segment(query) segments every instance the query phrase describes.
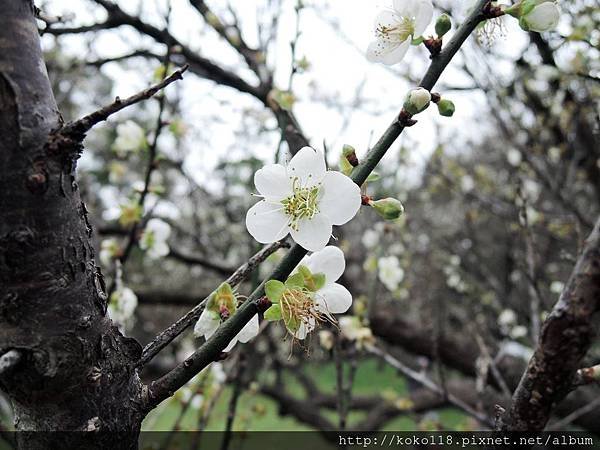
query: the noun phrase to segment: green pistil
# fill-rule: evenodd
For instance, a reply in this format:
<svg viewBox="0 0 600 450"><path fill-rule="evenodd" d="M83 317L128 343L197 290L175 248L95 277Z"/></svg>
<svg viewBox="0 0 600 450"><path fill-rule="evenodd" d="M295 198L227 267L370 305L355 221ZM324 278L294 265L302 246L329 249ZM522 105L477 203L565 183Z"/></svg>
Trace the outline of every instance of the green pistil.
<svg viewBox="0 0 600 450"><path fill-rule="evenodd" d="M295 178L293 182L293 194L281 201L284 208L284 212L289 218L289 226L297 232L300 219L311 219L319 212L318 205L318 201L319 187L302 188L298 187L298 178Z"/></svg>

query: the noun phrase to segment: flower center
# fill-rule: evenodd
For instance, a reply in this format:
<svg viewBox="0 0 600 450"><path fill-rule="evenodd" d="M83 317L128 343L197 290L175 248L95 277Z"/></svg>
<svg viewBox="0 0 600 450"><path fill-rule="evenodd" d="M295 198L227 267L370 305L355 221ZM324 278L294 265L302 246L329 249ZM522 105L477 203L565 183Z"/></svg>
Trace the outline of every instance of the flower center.
<svg viewBox="0 0 600 450"><path fill-rule="evenodd" d="M299 179L294 177L293 184L293 194L281 201L284 208L284 212L289 218L289 226L296 231L298 231L298 224L301 219L311 219L319 212L318 201L319 187L315 186L307 188L303 188L298 185Z"/></svg>
<svg viewBox="0 0 600 450"><path fill-rule="evenodd" d="M315 308L315 303L313 297L314 293L305 288L295 288L291 289L286 289L280 300L281 313L287 328L294 332L298 330L303 323L305 326L314 325L331 319L327 315Z"/></svg>
<svg viewBox="0 0 600 450"><path fill-rule="evenodd" d="M414 34L414 28L415 22L413 18L406 17L402 17L400 21L393 26L388 26L379 24L376 29L376 34L378 38L391 41L396 40L403 43L407 39Z"/></svg>

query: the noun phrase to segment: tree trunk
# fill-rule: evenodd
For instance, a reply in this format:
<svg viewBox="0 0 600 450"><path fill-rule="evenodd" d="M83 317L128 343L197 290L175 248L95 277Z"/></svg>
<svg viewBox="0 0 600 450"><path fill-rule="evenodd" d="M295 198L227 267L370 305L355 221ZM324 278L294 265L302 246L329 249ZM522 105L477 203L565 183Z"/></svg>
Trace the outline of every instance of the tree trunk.
<svg viewBox="0 0 600 450"><path fill-rule="evenodd" d="M80 142L64 138L52 132L60 127L61 120L50 86L41 51L33 4L27 0L0 0L0 157L0 321L0 356L10 351L20 356L17 363L0 370L0 386L8 395L14 407L16 429L20 431L89 431L58 435L50 433L25 433L18 436L19 448L40 449L63 448L137 448L137 439L143 414L140 407L142 385L133 366L142 349L135 340L125 337L114 327L106 314L107 302L102 276L94 261L94 251L90 242L91 230L75 179L76 160L82 148Z"/></svg>

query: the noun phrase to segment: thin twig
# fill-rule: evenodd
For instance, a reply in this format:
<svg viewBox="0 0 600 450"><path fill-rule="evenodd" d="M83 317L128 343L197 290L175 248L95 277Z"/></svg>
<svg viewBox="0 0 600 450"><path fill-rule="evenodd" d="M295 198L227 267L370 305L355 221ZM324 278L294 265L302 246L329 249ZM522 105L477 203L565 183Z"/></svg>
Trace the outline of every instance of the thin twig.
<svg viewBox="0 0 600 450"><path fill-rule="evenodd" d="M443 389L426 376L413 370L389 354L374 345L369 345L365 348L373 354L381 358L390 365L421 385L447 399L449 403L457 407L476 419L481 423L493 428L494 424L494 420L489 417L478 412L460 399L449 393L445 394Z"/></svg>
<svg viewBox="0 0 600 450"><path fill-rule="evenodd" d="M246 364L243 353L239 353L238 363L236 367L236 373L234 379L234 386L230 401L228 406L228 410L224 435L221 447L221 450L228 450L231 440L234 420L236 415L238 405L243 386L242 379Z"/></svg>
<svg viewBox="0 0 600 450"><path fill-rule="evenodd" d="M120 111L125 108L150 98L167 86L172 83L183 78L182 74L190 67L187 64L182 67L160 82L125 99L116 98L114 102L95 111L75 121L66 124L56 132L66 136L83 137L91 128L100 122L106 120L112 115Z"/></svg>
<svg viewBox="0 0 600 450"><path fill-rule="evenodd" d="M564 430L564 428L579 418L595 409L600 406L600 396L581 408L578 409L573 412L560 420L557 421L553 424L547 427L547 431L557 431Z"/></svg>
<svg viewBox="0 0 600 450"><path fill-rule="evenodd" d="M200 302L181 318L158 335L145 347L137 366L140 367L146 364L151 360L165 347L190 326L197 321L210 295L210 294ZM255 268L272 254L279 249L288 246L285 239L269 245L268 245L249 259L246 263L241 266L225 281L234 287L246 279L249 274L253 272Z"/></svg>
<svg viewBox="0 0 600 450"><path fill-rule="evenodd" d="M258 301L264 294L264 281L248 298L239 308L237 312L220 326L212 336L192 355L161 378L152 382L146 389L145 408L151 409L170 396L197 373L218 358L220 354L227 345L255 315L259 309ZM472 11L441 52L433 58L431 63L420 84L423 88L431 90L449 63L462 45L479 23L486 18L483 12L485 6L492 4L487 0L479 0ZM357 185L361 186L405 128L404 122L396 118L388 127L382 136L355 170L351 178ZM295 245L265 281L270 279L283 280L291 273L308 252L300 246Z"/></svg>

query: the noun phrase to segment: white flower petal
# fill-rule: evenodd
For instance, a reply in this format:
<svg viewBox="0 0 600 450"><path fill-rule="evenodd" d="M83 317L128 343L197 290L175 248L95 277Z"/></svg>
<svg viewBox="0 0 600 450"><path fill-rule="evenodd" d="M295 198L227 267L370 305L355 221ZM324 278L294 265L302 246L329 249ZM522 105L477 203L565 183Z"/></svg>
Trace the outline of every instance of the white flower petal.
<svg viewBox="0 0 600 450"><path fill-rule="evenodd" d="M394 28L397 24L401 22L403 14L400 14L394 10L390 10L386 9L381 11L375 18L375 29L378 29L382 27L387 28Z"/></svg>
<svg viewBox="0 0 600 450"><path fill-rule="evenodd" d="M418 9L415 15L414 36L415 38L421 36L431 21L433 16L433 6L430 0L419 0L416 6Z"/></svg>
<svg viewBox="0 0 600 450"><path fill-rule="evenodd" d="M154 237L157 241L164 241L168 239L171 233L171 226L167 223L160 219L154 218L149 220L146 226L146 230L153 231Z"/></svg>
<svg viewBox="0 0 600 450"><path fill-rule="evenodd" d="M323 153L315 150L310 147L302 147L290 161L287 167L287 176L291 179L298 177L301 188L313 186L319 183L325 175L326 169L325 161Z"/></svg>
<svg viewBox="0 0 600 450"><path fill-rule="evenodd" d="M399 63L403 59L407 52L410 47L411 42L409 38L398 45L394 48L389 49L385 52L381 54L379 58L379 62L387 65L391 65Z"/></svg>
<svg viewBox="0 0 600 450"><path fill-rule="evenodd" d="M329 218L321 212L310 219L304 219L299 222L298 227L298 231L292 229L290 230L293 240L307 250L315 252L323 249L330 239L332 232L332 224Z"/></svg>
<svg viewBox="0 0 600 450"><path fill-rule="evenodd" d="M331 284L338 280L345 270L345 260L342 250L334 246L326 246L323 250L314 253L302 263L310 269L312 273L321 273L325 274L326 280L326 285Z"/></svg>
<svg viewBox="0 0 600 450"><path fill-rule="evenodd" d="M359 186L353 182L350 178L340 172L332 171L328 171L324 177L322 187L323 195L319 203L319 210L330 218L333 225L341 225L346 223L354 217L360 208L361 204L361 195Z"/></svg>
<svg viewBox="0 0 600 450"><path fill-rule="evenodd" d="M194 328L194 333L197 337L204 336L208 339L218 329L220 322L219 318L212 312L206 309L204 309L199 319Z"/></svg>
<svg viewBox="0 0 600 450"><path fill-rule="evenodd" d="M285 167L279 164L271 164L265 166L257 171L254 176L254 183L259 193L266 198L276 200L281 200L289 196L293 193L292 189L292 185L287 175L287 172Z"/></svg>
<svg viewBox="0 0 600 450"><path fill-rule="evenodd" d="M398 15L406 17L410 17L414 9L414 0L393 0L393 9Z"/></svg>
<svg viewBox="0 0 600 450"><path fill-rule="evenodd" d="M148 252L148 256L152 259L158 259L168 255L170 250L168 245L163 241L156 241Z"/></svg>
<svg viewBox="0 0 600 450"><path fill-rule="evenodd" d="M352 297L350 292L340 284L334 283L335 284L327 285L317 292L316 299L317 306L322 312L334 314L346 312L350 307L352 303Z"/></svg>
<svg viewBox="0 0 600 450"><path fill-rule="evenodd" d="M300 325L298 329L294 334L294 336L298 339L302 340L306 338L307 334L311 332L315 327L315 322L314 318L310 317L308 325L303 322Z"/></svg>
<svg viewBox="0 0 600 450"><path fill-rule="evenodd" d="M281 204L272 203L265 200L262 200L249 209L246 216L246 226L250 234L260 243L270 243L278 241L287 235L289 230L287 217L283 212L283 208Z"/></svg>
<svg viewBox="0 0 600 450"><path fill-rule="evenodd" d="M243 327L236 337L240 342L245 343L254 338L258 334L259 328L259 324L258 315L254 315L250 321Z"/></svg>
<svg viewBox="0 0 600 450"><path fill-rule="evenodd" d="M236 336L227 346L227 347L222 351L227 353L230 352L237 343L238 342L238 338Z"/></svg>

